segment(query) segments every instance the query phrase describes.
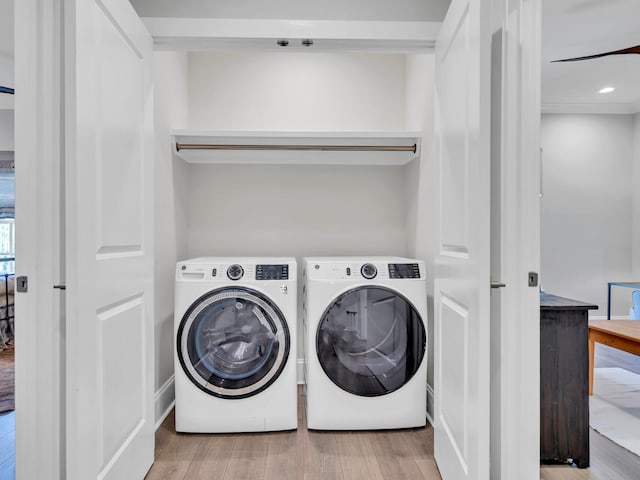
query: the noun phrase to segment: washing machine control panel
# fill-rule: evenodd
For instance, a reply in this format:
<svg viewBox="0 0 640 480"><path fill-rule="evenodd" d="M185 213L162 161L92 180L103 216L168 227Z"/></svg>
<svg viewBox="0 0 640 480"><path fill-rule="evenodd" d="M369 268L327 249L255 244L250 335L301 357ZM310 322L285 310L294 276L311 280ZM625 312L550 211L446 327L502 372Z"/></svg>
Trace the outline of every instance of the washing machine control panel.
<svg viewBox="0 0 640 480"><path fill-rule="evenodd" d="M227 270L227 277L232 280L237 280L241 279L244 274L244 270L241 265L235 264L230 266L229 266Z"/></svg>
<svg viewBox="0 0 640 480"><path fill-rule="evenodd" d="M389 277L392 279L420 279L420 272L419 265L416 263L399 264L398 263L394 264L388 264L389 272Z"/></svg>
<svg viewBox="0 0 640 480"><path fill-rule="evenodd" d="M255 280L289 280L289 265L285 264L278 264L274 265L264 264L257 264L255 272Z"/></svg>

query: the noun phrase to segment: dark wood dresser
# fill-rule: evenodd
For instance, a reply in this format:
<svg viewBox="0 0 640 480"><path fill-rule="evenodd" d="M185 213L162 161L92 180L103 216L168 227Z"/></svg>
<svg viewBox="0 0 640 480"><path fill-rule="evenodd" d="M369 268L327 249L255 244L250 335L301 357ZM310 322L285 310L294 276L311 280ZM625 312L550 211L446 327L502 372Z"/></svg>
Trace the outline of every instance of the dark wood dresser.
<svg viewBox="0 0 640 480"><path fill-rule="evenodd" d="M588 310L599 308L595 305L541 292L540 297L540 428L540 453L541 463L565 462L570 459L580 468L589 467L589 401Z"/></svg>

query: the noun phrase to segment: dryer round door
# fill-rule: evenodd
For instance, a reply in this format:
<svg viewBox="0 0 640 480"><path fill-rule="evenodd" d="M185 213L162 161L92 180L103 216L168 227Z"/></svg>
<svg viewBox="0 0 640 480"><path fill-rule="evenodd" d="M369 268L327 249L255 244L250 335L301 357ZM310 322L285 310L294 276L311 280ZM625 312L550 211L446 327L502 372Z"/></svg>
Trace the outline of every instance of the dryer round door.
<svg viewBox="0 0 640 480"><path fill-rule="evenodd" d="M290 336L285 318L276 305L263 294L249 288L236 287L217 289L204 295L191 305L183 317L177 333L177 348L179 360L184 371L194 384L207 393L222 398L244 398L257 394L270 386L280 375L288 359L290 347Z"/></svg>
<svg viewBox="0 0 640 480"><path fill-rule="evenodd" d="M423 360L426 349L426 332L422 319L416 309L405 297L390 289L378 286L364 286L347 291L334 300L325 311L319 323L316 338L317 355L324 372L338 387L353 394L363 396L378 396L388 394L401 388L416 374Z"/></svg>

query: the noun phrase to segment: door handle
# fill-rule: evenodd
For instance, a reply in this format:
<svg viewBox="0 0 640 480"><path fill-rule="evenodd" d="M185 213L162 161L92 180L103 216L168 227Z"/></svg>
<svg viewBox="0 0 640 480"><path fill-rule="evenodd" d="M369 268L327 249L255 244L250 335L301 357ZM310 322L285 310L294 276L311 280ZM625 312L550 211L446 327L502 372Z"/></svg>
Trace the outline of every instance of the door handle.
<svg viewBox="0 0 640 480"><path fill-rule="evenodd" d="M499 288L506 287L506 284L498 282L493 282L493 280L490 284L490 286L492 289L495 288Z"/></svg>

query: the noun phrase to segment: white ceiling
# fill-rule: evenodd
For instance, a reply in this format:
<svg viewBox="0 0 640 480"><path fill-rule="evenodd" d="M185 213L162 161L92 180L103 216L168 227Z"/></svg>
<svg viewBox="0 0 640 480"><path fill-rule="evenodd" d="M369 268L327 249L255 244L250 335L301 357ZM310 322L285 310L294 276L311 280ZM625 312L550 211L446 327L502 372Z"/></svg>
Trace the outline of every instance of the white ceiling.
<svg viewBox="0 0 640 480"><path fill-rule="evenodd" d="M610 111L640 111L640 55L613 56L579 62L550 63L555 59L587 55L640 44L640 0L542 0L542 102L545 110ZM246 0L240 1L214 0L130 0L141 16L166 16L171 15L222 18L291 18L361 20L403 20L440 21L444 16L449 0L331 0ZM0 56L13 57L13 0L0 0ZM605 85L616 86L615 92L605 95L596 92Z"/></svg>
<svg viewBox="0 0 640 480"><path fill-rule="evenodd" d="M604 111L635 112L640 111L640 55L620 55L576 62L551 63L552 60L582 56L640 45L640 0L542 0L542 95L543 111ZM598 90L606 85L617 88L613 93L599 95Z"/></svg>

